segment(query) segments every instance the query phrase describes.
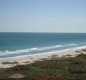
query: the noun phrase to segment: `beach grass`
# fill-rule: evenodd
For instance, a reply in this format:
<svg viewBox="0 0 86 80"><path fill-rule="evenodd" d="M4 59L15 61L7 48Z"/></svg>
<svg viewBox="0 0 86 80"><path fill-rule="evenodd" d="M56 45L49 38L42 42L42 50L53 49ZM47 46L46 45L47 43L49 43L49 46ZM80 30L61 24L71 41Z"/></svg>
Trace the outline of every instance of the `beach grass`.
<svg viewBox="0 0 86 80"><path fill-rule="evenodd" d="M0 71L0 78L9 79L9 76L13 75L11 74L19 73L24 75L26 77L22 79L25 80L59 80L57 79L62 80L86 80L86 54L79 54L75 57L71 57L61 58L60 59L57 57L53 56L48 60L49 59L44 59L40 61L36 61L33 63L25 65L19 65L9 68L1 68ZM43 79L44 77L48 79Z"/></svg>

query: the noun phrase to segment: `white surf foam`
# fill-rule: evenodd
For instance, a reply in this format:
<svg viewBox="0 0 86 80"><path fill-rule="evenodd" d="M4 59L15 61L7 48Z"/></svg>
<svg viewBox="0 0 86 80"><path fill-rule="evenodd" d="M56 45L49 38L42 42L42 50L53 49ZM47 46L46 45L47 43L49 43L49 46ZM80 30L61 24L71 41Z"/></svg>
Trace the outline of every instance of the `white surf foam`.
<svg viewBox="0 0 86 80"><path fill-rule="evenodd" d="M58 50L47 52L40 53L27 55L26 54L24 55L20 55L13 57L0 58L0 61L6 61L19 59L31 56L44 55L56 53L57 54L60 52L64 52L70 50L76 50L86 48L86 46L82 46L78 47L70 48L62 50Z"/></svg>
<svg viewBox="0 0 86 80"><path fill-rule="evenodd" d="M66 44L65 45L53 45L53 46L48 46L48 47L37 47L37 48L29 48L29 49L23 49L23 50L8 51L7 49L6 51L0 51L0 56L2 56L2 58L0 58L0 59L3 59L3 56L7 56L4 59L8 58L7 59L10 59L11 57L8 56L13 54L13 55L16 55L17 54L17 56L13 56L12 58L16 59L17 57L20 58L25 56L41 55L41 54L55 53L55 52L58 52L58 48L64 48L64 50L63 50L64 51L64 50L68 50L68 49L65 49L65 47L72 47L72 46L74 47L74 46L76 46L77 44L74 43ZM33 51L37 51L37 53L34 54L30 54L31 51L33 53ZM46 50L50 50L50 51L48 51L46 52ZM44 51L40 53L40 51ZM56 49L56 50L53 50L53 49ZM59 50L59 51L62 51L62 50ZM22 53L24 53L23 56ZM81 47L80 47L81 48ZM52 50L51 50L52 49ZM26 54L27 53L27 54Z"/></svg>
<svg viewBox="0 0 86 80"><path fill-rule="evenodd" d="M11 51L5 50L7 51L0 51L1 54L0 55L7 54L11 54L20 53L24 53L34 51L40 51L44 50L55 49L56 47L56 49L64 47L68 47L66 46L70 47L68 46L72 47L70 46L76 46L78 44L70 43L72 44L61 45L57 45L45 47L38 47L26 49L19 50Z"/></svg>

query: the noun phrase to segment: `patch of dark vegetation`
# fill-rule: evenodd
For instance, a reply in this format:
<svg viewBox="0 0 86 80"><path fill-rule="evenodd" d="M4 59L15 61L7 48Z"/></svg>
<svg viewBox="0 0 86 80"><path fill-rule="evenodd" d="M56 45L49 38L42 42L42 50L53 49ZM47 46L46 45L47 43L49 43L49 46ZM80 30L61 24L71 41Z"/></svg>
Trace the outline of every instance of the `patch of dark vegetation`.
<svg viewBox="0 0 86 80"><path fill-rule="evenodd" d="M79 69L75 69L77 70L72 70L71 73L80 74L86 74L86 70L82 69L83 70Z"/></svg>
<svg viewBox="0 0 86 80"><path fill-rule="evenodd" d="M1 63L5 65L6 64L18 64L18 62L5 62Z"/></svg>
<svg viewBox="0 0 86 80"><path fill-rule="evenodd" d="M81 51L86 52L86 49L82 49Z"/></svg>

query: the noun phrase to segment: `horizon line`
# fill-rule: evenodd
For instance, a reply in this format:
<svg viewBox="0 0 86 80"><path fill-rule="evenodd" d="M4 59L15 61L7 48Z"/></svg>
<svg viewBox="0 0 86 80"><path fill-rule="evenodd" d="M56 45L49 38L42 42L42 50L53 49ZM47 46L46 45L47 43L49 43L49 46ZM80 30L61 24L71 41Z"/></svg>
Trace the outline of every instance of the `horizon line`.
<svg viewBox="0 0 86 80"><path fill-rule="evenodd" d="M12 32L8 31L10 32L6 31L8 32L4 31L2 32L0 32L1 33L86 33L86 32L20 32L14 31L16 32Z"/></svg>

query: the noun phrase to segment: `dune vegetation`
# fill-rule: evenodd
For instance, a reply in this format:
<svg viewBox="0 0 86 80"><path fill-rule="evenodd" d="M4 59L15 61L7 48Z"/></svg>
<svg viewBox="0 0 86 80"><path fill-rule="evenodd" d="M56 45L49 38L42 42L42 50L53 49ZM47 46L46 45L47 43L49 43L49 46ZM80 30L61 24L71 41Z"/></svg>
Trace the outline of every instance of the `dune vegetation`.
<svg viewBox="0 0 86 80"><path fill-rule="evenodd" d="M80 54L75 57L65 57L59 58L56 56L52 56L51 59L44 59L40 61L36 61L33 63L25 65L19 65L9 68L1 68L0 71L0 79L3 80L16 80L14 79L10 79L9 76L12 76L10 75L18 73L24 75L25 77L21 79L16 79L19 80L86 80L86 54Z"/></svg>

